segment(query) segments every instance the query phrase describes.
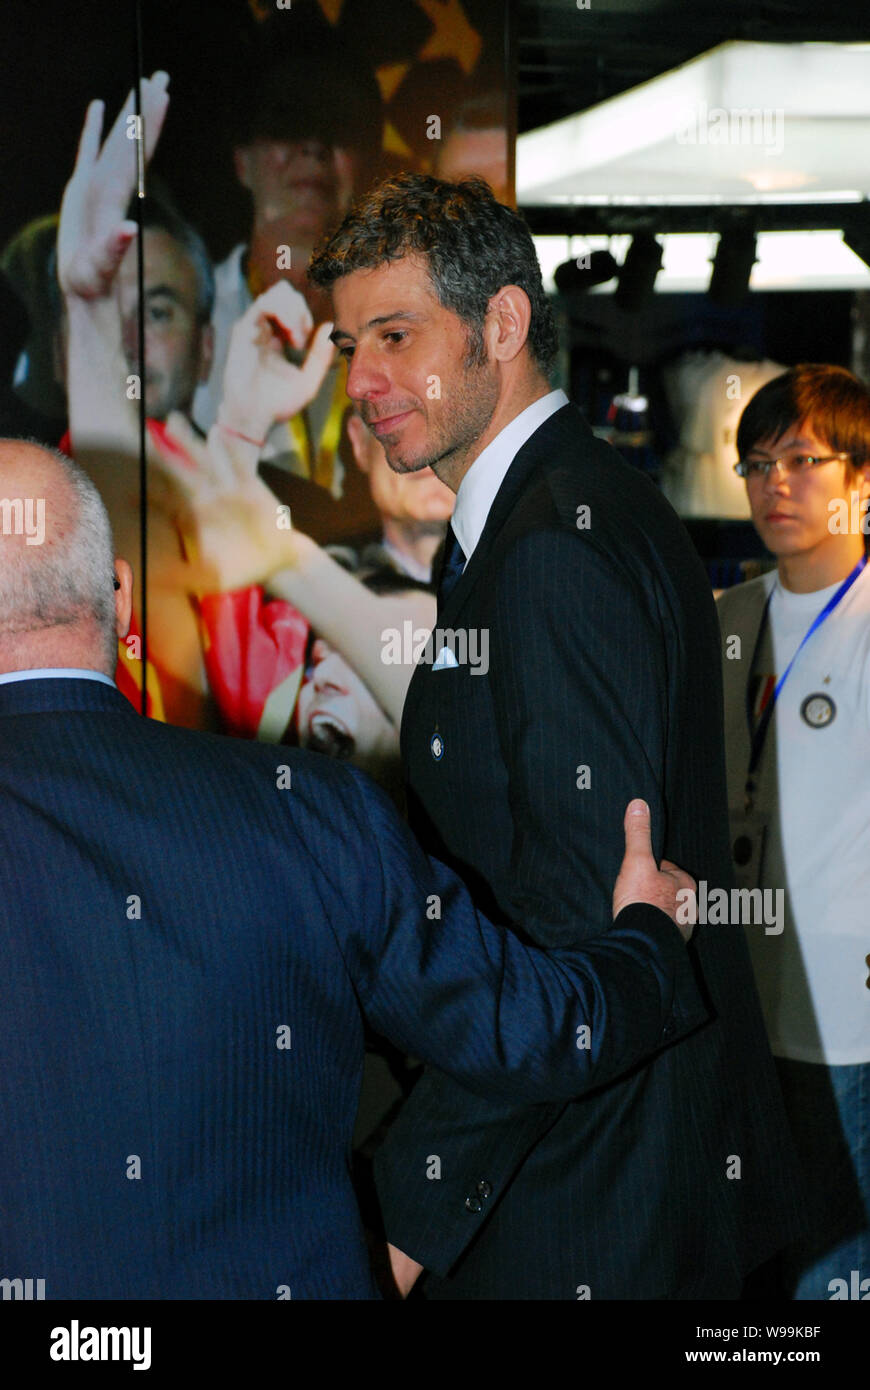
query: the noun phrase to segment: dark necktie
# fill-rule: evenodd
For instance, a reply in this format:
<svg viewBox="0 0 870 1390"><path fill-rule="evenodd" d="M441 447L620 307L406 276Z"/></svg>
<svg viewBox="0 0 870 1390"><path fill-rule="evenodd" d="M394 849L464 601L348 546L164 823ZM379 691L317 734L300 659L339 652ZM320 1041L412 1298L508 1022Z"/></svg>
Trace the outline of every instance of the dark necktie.
<svg viewBox="0 0 870 1390"><path fill-rule="evenodd" d="M451 524L448 529L445 541L437 593L437 602L439 614L445 606L450 594L461 576L465 564L466 558L464 553Z"/></svg>

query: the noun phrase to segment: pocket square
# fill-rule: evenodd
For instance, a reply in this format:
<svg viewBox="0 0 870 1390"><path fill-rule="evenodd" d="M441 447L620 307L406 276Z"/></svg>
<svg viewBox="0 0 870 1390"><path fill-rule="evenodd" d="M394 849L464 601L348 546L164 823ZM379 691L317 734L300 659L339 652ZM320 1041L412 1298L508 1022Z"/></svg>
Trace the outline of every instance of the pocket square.
<svg viewBox="0 0 870 1390"><path fill-rule="evenodd" d="M458 663L455 655L451 648L445 645L440 650L433 665L433 670L436 670L457 667Z"/></svg>

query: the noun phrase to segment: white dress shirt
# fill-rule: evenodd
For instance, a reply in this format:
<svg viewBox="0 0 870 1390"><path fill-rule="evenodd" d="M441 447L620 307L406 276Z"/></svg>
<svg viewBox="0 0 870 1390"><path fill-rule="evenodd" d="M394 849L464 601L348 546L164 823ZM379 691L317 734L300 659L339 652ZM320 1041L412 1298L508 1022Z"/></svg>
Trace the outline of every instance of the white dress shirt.
<svg viewBox="0 0 870 1390"><path fill-rule="evenodd" d="M569 402L564 390L557 389L538 399L519 414L489 443L475 460L463 478L457 491L452 526L466 559L467 564L483 532L492 505L511 464L521 448L541 425L554 413Z"/></svg>
<svg viewBox="0 0 870 1390"><path fill-rule="evenodd" d="M0 684L9 683L22 680L54 678L81 679L91 679L114 687L115 682L103 673L90 669L68 668L38 668L16 671L0 674Z"/></svg>

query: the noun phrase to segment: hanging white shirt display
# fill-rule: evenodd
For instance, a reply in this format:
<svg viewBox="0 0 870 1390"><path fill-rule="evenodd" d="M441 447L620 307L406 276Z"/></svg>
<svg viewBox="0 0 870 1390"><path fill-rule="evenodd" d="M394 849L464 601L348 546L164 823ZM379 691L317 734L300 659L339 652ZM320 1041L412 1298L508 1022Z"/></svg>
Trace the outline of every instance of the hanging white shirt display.
<svg viewBox="0 0 870 1390"><path fill-rule="evenodd" d="M747 403L761 386L787 369L771 360L743 361L716 352L708 354L691 353L664 373L670 407L680 429L680 442L667 458L662 477L662 489L680 516L698 518L750 519L745 486L732 469L737 460L736 435L740 416Z"/></svg>

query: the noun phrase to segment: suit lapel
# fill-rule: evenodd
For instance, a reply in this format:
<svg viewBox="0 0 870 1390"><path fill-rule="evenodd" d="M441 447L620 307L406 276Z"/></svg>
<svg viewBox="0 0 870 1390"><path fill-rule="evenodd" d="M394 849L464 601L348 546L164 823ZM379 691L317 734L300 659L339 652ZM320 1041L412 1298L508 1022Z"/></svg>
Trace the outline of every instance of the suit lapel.
<svg viewBox="0 0 870 1390"><path fill-rule="evenodd" d="M576 414L579 424L585 423L576 408L569 402L546 420L518 451L507 472L492 504L480 539L461 577L455 586L438 620L438 625L448 627L452 625L485 568L495 542L536 467L552 456L551 438L558 430L558 422L563 423L569 415Z"/></svg>
<svg viewBox="0 0 870 1390"><path fill-rule="evenodd" d="M520 449L510 465L490 509L482 534L462 575L455 585L443 609L437 618L436 627L443 629L454 628L480 577L484 573L495 542L536 467L552 456L557 435L567 423L581 431L589 429L576 406L569 402L545 420ZM401 737L403 741L425 689L425 682L431 675L431 669L421 662L414 673L408 691L403 712Z"/></svg>

